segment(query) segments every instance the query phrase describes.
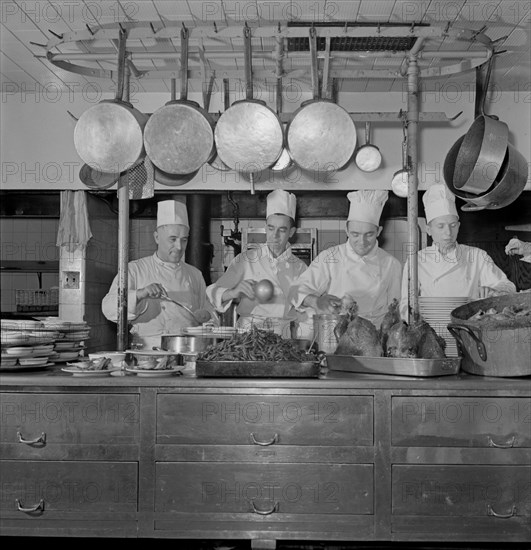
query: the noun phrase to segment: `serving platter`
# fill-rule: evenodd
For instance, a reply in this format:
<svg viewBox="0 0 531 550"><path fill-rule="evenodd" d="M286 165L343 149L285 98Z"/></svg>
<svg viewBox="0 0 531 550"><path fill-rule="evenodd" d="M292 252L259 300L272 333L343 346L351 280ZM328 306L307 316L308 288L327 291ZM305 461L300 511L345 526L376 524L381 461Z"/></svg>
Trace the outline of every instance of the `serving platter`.
<svg viewBox="0 0 531 550"><path fill-rule="evenodd" d="M66 372L74 376L81 377L88 377L109 376L117 369L109 369L95 370L81 369L75 366L69 366L61 368L61 371Z"/></svg>
<svg viewBox="0 0 531 550"><path fill-rule="evenodd" d="M30 371L47 369L48 367L53 366L53 363L47 363L43 365L11 365L5 366L2 364L0 364L0 372L9 372Z"/></svg>
<svg viewBox="0 0 531 550"><path fill-rule="evenodd" d="M332 354L326 356L326 362L329 369L335 371L342 371L354 373L418 377L433 377L451 375L457 374L460 368L461 357L457 357L437 359L409 358L375 357L344 355L336 355Z"/></svg>
<svg viewBox="0 0 531 550"><path fill-rule="evenodd" d="M164 377L171 376L175 374L182 374L182 367L180 367L169 369L140 369L132 367L126 367L125 370L130 373L134 374L140 377Z"/></svg>
<svg viewBox="0 0 531 550"><path fill-rule="evenodd" d="M196 361L196 376L201 377L234 377L291 378L299 378L318 377L320 373L320 361L308 361L304 362L292 361Z"/></svg>

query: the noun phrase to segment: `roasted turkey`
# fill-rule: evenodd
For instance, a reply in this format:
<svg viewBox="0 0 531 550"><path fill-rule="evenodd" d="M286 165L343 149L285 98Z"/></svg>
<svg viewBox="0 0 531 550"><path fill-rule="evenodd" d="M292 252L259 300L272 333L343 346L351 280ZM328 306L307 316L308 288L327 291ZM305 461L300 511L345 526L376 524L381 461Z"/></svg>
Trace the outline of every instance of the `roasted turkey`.
<svg viewBox="0 0 531 550"><path fill-rule="evenodd" d="M373 323L358 315L358 306L356 302L353 302L348 311L347 317L348 323L345 328L345 322L338 324L335 329L338 340L338 346L335 353L341 355L350 355L380 357L384 355L379 333Z"/></svg>
<svg viewBox="0 0 531 550"><path fill-rule="evenodd" d="M435 359L436 358L446 358L445 351L446 341L438 335L430 325L419 316L415 321L408 325L405 321L401 320L389 329L385 350L388 357L401 357Z"/></svg>

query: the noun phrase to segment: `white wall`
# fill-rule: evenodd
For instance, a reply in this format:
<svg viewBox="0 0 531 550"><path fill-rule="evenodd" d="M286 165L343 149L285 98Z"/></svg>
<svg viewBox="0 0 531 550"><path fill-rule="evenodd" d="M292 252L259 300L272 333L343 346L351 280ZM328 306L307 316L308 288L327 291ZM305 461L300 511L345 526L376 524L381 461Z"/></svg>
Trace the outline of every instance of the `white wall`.
<svg viewBox="0 0 531 550"><path fill-rule="evenodd" d="M66 94L62 97L51 98L32 94L3 95L1 99L2 132L0 185L2 189L86 189L77 176L83 163L77 154L73 141L75 122L68 114L67 110L78 116L104 97L98 96L91 98ZM398 118L399 109L407 109L407 95L403 93L339 94L339 104L351 112L392 112L397 114L397 122L373 123L371 141L380 148L383 156L383 166L371 174L362 173L352 161L345 169L330 175L326 181L316 181L295 168L287 174L264 172L255 185L256 190L269 190L279 186L294 191L305 189L351 190L358 188L389 188L393 173L401 167L402 127ZM422 123L419 135L419 190L433 182L442 182L442 168L446 154L455 141L469 129L474 117L474 87L472 83L456 88L441 89L435 80L427 80L423 85L424 92L421 112L445 112L450 118L463 110L463 115L453 122ZM486 112L497 116L509 126L511 143L522 153L529 163L531 147L530 134L531 105L528 92L498 93L487 101ZM169 187L156 183L156 190L186 193L195 190L249 190L251 185L235 172L219 172L206 164L193 180L179 187ZM153 112L170 99L164 94L139 94L132 98L136 107L145 113ZM284 111L294 111L307 96L303 97L284 98ZM358 144L364 143L364 123L356 122ZM223 109L218 95L213 97L211 112L217 112ZM531 190L531 175L525 188ZM191 95L190 99L202 100Z"/></svg>

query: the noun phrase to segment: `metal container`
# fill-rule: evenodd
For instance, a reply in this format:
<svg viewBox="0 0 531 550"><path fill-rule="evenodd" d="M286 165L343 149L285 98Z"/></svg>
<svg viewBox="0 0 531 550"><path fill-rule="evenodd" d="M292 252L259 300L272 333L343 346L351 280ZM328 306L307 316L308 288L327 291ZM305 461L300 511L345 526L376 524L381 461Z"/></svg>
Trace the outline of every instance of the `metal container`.
<svg viewBox="0 0 531 550"><path fill-rule="evenodd" d="M161 346L162 350L183 354L195 354L205 350L208 346L219 343L224 338L219 338L207 335L207 334L201 336L193 335L169 334L161 335Z"/></svg>
<svg viewBox="0 0 531 550"><path fill-rule="evenodd" d="M335 327L341 322L346 320L347 316L338 314L318 314L313 317L314 331L314 339L317 345L318 350L328 354L333 354L337 348L339 339L336 334Z"/></svg>
<svg viewBox="0 0 531 550"><path fill-rule="evenodd" d="M491 308L495 308L499 312L509 306L531 308L531 293L513 293L507 295L487 298L471 302L457 308L451 312L451 322L447 327L456 339L462 355L462 369L471 374L484 376L501 377L527 376L531 375L531 315L523 316L519 318L503 320L494 319L468 320L476 313L481 310L486 311Z"/></svg>

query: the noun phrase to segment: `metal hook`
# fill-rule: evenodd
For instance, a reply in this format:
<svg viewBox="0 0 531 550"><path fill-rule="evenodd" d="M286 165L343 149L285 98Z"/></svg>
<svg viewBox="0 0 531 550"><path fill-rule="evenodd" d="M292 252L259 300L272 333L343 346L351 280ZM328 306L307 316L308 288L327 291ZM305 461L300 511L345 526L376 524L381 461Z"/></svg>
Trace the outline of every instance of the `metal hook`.
<svg viewBox="0 0 531 550"><path fill-rule="evenodd" d="M93 37L95 34L94 32L88 24L86 24L86 27L89 32Z"/></svg>
<svg viewBox="0 0 531 550"><path fill-rule="evenodd" d="M278 32L281 33L281 24L282 23L278 22Z"/></svg>
<svg viewBox="0 0 531 550"><path fill-rule="evenodd" d="M122 32L125 32L125 28L123 27L121 22L118 23L118 24Z"/></svg>
<svg viewBox="0 0 531 550"><path fill-rule="evenodd" d="M153 22L148 23L150 24L151 29L153 33L153 34L157 34L157 32L154 27Z"/></svg>
<svg viewBox="0 0 531 550"><path fill-rule="evenodd" d="M218 31L217 26L215 21L213 22L214 32L217 33Z"/></svg>

